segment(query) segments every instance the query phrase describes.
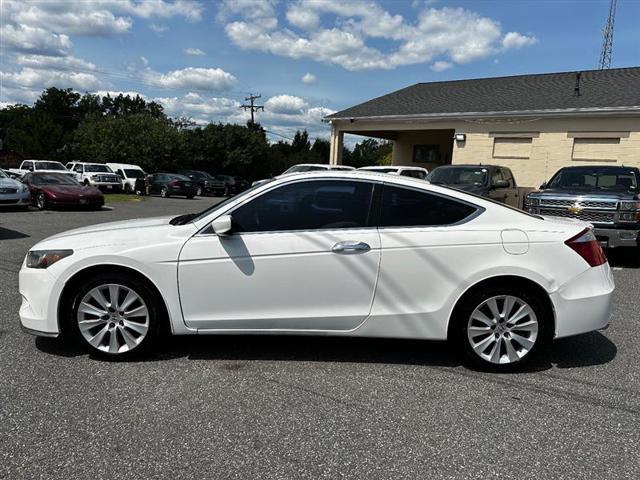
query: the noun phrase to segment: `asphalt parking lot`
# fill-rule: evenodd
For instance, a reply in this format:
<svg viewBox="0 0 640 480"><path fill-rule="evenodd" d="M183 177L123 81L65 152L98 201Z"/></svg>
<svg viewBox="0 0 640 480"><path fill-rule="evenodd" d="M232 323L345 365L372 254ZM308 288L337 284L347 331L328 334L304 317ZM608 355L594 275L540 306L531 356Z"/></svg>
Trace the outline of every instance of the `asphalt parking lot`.
<svg viewBox="0 0 640 480"><path fill-rule="evenodd" d="M101 212L0 212L0 444L0 479L146 479L389 478L640 479L640 261L629 254L612 255L617 285L614 320L610 329L556 342L547 358L527 373L503 375L474 372L462 366L443 344L433 342L301 337L187 337L170 340L156 357L129 363L99 361L50 339L37 339L22 333L18 325L18 271L24 255L33 244L51 234L91 223L197 211L216 201L150 198L145 201L116 203Z"/></svg>

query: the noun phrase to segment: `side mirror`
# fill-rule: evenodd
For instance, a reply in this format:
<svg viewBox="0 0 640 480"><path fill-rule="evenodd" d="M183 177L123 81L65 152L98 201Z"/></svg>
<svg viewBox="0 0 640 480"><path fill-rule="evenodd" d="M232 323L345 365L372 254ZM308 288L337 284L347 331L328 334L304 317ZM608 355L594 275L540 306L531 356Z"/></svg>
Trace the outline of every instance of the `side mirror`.
<svg viewBox="0 0 640 480"><path fill-rule="evenodd" d="M213 220L211 225L215 233L220 236L225 236L230 235L232 228L232 215L223 215Z"/></svg>
<svg viewBox="0 0 640 480"><path fill-rule="evenodd" d="M548 183L544 182L540 185L539 189L542 190L546 189L547 188L547 184Z"/></svg>
<svg viewBox="0 0 640 480"><path fill-rule="evenodd" d="M509 182L505 180L497 180L492 186L492 188L496 189L507 188L509 187Z"/></svg>

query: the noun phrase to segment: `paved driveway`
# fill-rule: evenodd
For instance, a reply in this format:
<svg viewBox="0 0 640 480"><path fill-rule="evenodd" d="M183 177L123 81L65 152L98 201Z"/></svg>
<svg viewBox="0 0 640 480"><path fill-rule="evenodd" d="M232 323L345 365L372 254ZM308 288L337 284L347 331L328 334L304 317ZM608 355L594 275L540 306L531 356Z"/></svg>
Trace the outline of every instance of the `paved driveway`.
<svg viewBox="0 0 640 480"><path fill-rule="evenodd" d="M303 337L226 337L178 338L164 346L163 353L146 361L128 363L99 361L48 339L36 339L21 332L18 325L17 271L28 247L48 235L88 223L197 211L214 201L151 198L141 203L116 203L109 212L0 212L0 474L0 478L15 479L157 478L178 479L364 478L375 479L497 478L502 479L611 479L640 478L640 262L631 255L615 255L617 286L614 323L609 330L556 342L549 358L527 374L495 375L475 372L462 367L443 344L429 342Z"/></svg>

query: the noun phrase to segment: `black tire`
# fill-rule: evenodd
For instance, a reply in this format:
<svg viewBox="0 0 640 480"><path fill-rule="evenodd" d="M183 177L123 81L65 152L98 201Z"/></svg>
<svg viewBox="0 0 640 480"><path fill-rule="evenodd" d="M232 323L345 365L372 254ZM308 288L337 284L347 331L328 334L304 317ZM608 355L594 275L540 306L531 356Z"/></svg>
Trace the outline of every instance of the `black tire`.
<svg viewBox="0 0 640 480"><path fill-rule="evenodd" d="M190 194L191 195L187 195L186 198L189 199L193 199L194 197L194 195Z"/></svg>
<svg viewBox="0 0 640 480"><path fill-rule="evenodd" d="M553 315L544 299L537 293L529 288L509 285L506 284L473 291L463 297L454 310L450 335L451 340L467 365L481 370L497 372L506 372L522 370L535 361L537 357L549 347L553 334ZM505 361L507 341L518 350L518 356L522 355L519 359L508 363L494 363L478 354L472 346L468 333L469 327L478 326L483 328L482 323L475 321L470 323L471 316L478 307L491 298L509 296L514 297L528 305L534 313L537 324L537 335L532 346L525 352L526 348L512 337L499 341L498 354ZM497 325L491 328L486 336L482 333L474 339L479 339L476 346L493 336L500 335L496 331ZM527 340L534 337L526 337L533 334L515 328L516 332ZM498 310L505 311L505 303L498 299ZM482 353L487 356L491 350L492 343L487 343L487 351ZM517 326L527 322L526 317L523 321L516 322ZM517 309L518 305L514 305L512 317ZM505 335L512 335L509 330Z"/></svg>
<svg viewBox="0 0 640 480"><path fill-rule="evenodd" d="M196 196L202 196L203 191L202 187L198 187L196 192ZM192 198L193 198L193 196L189 197Z"/></svg>
<svg viewBox="0 0 640 480"><path fill-rule="evenodd" d="M86 178L83 183L85 186L90 186L90 183Z"/></svg>
<svg viewBox="0 0 640 480"><path fill-rule="evenodd" d="M162 187L160 191L160 196L163 198L169 198L170 196L166 187Z"/></svg>
<svg viewBox="0 0 640 480"><path fill-rule="evenodd" d="M135 277L118 273L105 273L96 275L87 281L79 282L70 287L75 289L71 294L71 302L66 305L70 306L65 317L65 337L87 348L91 353L103 358L114 359L126 359L146 354L152 352L162 334L168 330L164 328L167 323L164 311L161 305L162 299L154 289L146 282ZM95 288L109 284L118 284L130 289L136 293L145 303L148 311L148 329L143 339L132 349L118 353L110 353L91 344L80 331L78 320L78 310L83 298ZM105 344L110 339L113 329L109 329L105 335ZM124 336L120 333L115 335L124 343ZM96 329L102 329L103 325L97 325ZM103 291L108 295L108 289Z"/></svg>
<svg viewBox="0 0 640 480"><path fill-rule="evenodd" d="M48 207L48 202L46 196L43 191L38 191L36 195L36 205L39 210L46 210Z"/></svg>

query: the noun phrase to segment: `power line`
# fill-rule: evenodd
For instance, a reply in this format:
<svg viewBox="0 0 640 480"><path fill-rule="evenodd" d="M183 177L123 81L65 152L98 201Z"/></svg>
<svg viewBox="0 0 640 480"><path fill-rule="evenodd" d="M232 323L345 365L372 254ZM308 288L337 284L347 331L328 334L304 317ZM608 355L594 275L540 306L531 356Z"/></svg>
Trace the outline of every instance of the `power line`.
<svg viewBox="0 0 640 480"><path fill-rule="evenodd" d="M250 94L249 97L245 97L245 101L249 101L250 103L249 105L245 104L241 105L240 109L241 108L246 111L246 110L250 110L251 116L251 123L253 124L255 123L254 118L254 113L260 110L264 111L264 106L260 105L255 105L254 102L257 99L261 98L261 95L256 95Z"/></svg>
<svg viewBox="0 0 640 480"><path fill-rule="evenodd" d="M603 42L599 62L599 69L602 70L611 68L613 43L613 39L615 16L617 4L617 0L610 0L610 5L609 12L606 24L603 30Z"/></svg>

